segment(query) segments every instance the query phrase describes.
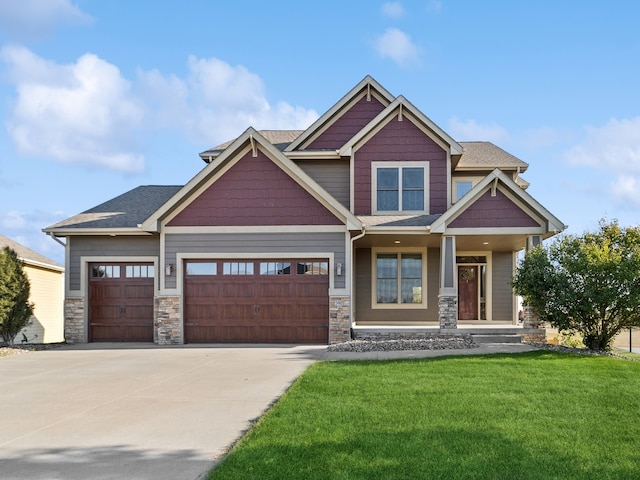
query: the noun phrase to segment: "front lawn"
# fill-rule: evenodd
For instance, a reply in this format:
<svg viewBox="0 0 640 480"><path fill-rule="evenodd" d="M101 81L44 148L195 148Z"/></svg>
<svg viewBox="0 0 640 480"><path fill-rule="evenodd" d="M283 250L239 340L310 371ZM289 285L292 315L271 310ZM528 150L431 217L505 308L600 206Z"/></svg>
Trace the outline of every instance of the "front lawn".
<svg viewBox="0 0 640 480"><path fill-rule="evenodd" d="M210 479L502 479L640 479L640 363L621 359L577 355L547 351L538 351L525 354L455 357L415 360L375 362L326 362L313 365L292 387L210 475Z"/></svg>

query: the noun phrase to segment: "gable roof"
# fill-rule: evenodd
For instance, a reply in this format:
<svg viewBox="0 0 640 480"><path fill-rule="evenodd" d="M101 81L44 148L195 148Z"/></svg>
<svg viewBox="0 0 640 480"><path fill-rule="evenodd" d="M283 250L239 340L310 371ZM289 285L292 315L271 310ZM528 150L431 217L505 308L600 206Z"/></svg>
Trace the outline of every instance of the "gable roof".
<svg viewBox="0 0 640 480"><path fill-rule="evenodd" d="M139 225L177 192L180 190L181 186L139 186L121 195L88 210L43 229L44 233L52 233L56 235L71 234L86 234L88 230L94 233L99 233L108 230L123 232L128 230L140 233Z"/></svg>
<svg viewBox="0 0 640 480"><path fill-rule="evenodd" d="M462 154L456 166L456 170L484 170L498 168L503 170L510 169L515 170L520 169L520 172L524 172L528 168L528 164L497 146L490 142L480 141L472 142L459 142L463 149Z"/></svg>
<svg viewBox="0 0 640 480"><path fill-rule="evenodd" d="M463 147L451 137L403 96L399 96L391 103L377 116L372 120L344 145L340 150L340 156L351 156L353 148L362 141L377 127L387 122L392 116L401 115L408 112L410 114L436 136L440 139L441 142L449 146L450 151L452 155L459 155L463 153Z"/></svg>
<svg viewBox="0 0 640 480"><path fill-rule="evenodd" d="M286 173L309 192L316 199L335 215L343 219L349 230L357 230L361 229L362 224L352 213L330 195L299 167L274 146L256 130L250 127L240 136L231 143L223 152L204 168L173 196L142 222L142 229L151 232L159 231L161 221L179 209L181 205L209 185L213 176L229 164L238 160L240 152L248 148L261 150Z"/></svg>
<svg viewBox="0 0 640 480"><path fill-rule="evenodd" d="M50 269L62 272L64 271L64 267L58 263L11 239L1 234L0 235L0 248L9 247L17 253L19 259L23 261L26 264L45 267Z"/></svg>
<svg viewBox="0 0 640 480"><path fill-rule="evenodd" d="M546 233L551 234L559 233L568 227L551 213L507 175L499 169L496 168L480 182L471 189L467 194L435 221L431 226L431 233L445 233L447 229L448 224L456 218L470 206L489 188L493 185L497 185L498 182L505 186L508 192L546 222Z"/></svg>
<svg viewBox="0 0 640 480"><path fill-rule="evenodd" d="M394 96L383 87L371 76L368 75L348 92L332 107L321 116L307 129L286 147L285 151L288 152L295 150L309 140L320 130L324 128L333 121L340 112L353 100L365 90L369 96L372 90L385 100L387 104L393 102Z"/></svg>
<svg viewBox="0 0 640 480"><path fill-rule="evenodd" d="M286 147L304 132L304 130L257 130L261 135L273 145L281 151L283 151ZM209 163L218 155L233 143L235 139L233 139L214 147L199 154L202 159L206 162Z"/></svg>

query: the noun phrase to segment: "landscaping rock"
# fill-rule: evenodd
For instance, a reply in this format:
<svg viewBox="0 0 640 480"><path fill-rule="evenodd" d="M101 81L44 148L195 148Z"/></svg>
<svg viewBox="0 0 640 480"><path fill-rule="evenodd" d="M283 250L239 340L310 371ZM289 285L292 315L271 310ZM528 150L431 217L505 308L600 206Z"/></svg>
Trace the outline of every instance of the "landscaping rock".
<svg viewBox="0 0 640 480"><path fill-rule="evenodd" d="M416 350L434 350L457 349L466 349L478 347L469 335L461 336L434 336L417 339L373 340L355 340L343 343L329 345L328 352L360 352L383 351Z"/></svg>

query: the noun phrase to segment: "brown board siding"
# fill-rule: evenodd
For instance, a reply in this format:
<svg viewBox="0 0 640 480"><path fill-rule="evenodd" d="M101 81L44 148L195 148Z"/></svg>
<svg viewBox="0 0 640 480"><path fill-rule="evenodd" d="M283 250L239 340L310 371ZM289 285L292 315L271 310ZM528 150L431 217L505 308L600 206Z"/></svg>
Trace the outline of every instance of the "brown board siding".
<svg viewBox="0 0 640 480"><path fill-rule="evenodd" d="M363 97L348 110L344 113L317 138L305 148L310 150L317 149L339 149L375 117L384 110L385 106L381 103L372 95L368 101L365 94Z"/></svg>
<svg viewBox="0 0 640 480"><path fill-rule="evenodd" d="M355 254L356 269L355 288L355 323L382 322L390 324L408 322L438 322L439 267L440 261L440 250L435 248L427 249L427 309L371 309L373 284L372 275L372 249L358 248Z"/></svg>
<svg viewBox="0 0 640 480"><path fill-rule="evenodd" d="M159 257L159 236L144 235L146 236L119 236L115 237L101 236L76 236L68 237L68 243L70 251L70 258L68 267L66 272L69 276L69 290L80 290L81 286L81 257L86 256L102 256L106 258L110 256L127 257L131 257L131 261L135 262L137 257L145 256L155 257Z"/></svg>
<svg viewBox="0 0 640 480"><path fill-rule="evenodd" d="M350 208L350 165L348 160L306 160L297 162L298 166L331 195L344 206L348 209Z"/></svg>
<svg viewBox="0 0 640 480"><path fill-rule="evenodd" d="M450 228L516 227L540 227L539 223L532 218L503 193L497 189L495 196L491 196L491 191L486 192L453 221L449 225Z"/></svg>
<svg viewBox="0 0 640 480"><path fill-rule="evenodd" d="M249 152L243 157L206 190L168 223L168 226L261 226L284 225L341 225L341 221L263 153L259 151L256 158Z"/></svg>
<svg viewBox="0 0 640 480"><path fill-rule="evenodd" d="M307 253L334 252L334 262L343 264L343 276L335 276L334 283L334 288L345 288L346 257L345 253L346 233L336 232L318 232L316 233L256 233L234 234L167 234L165 238L165 254L167 263L177 264L176 259L178 253L185 255L192 253L203 254L209 253L218 257L225 254L283 254L283 258L287 254L295 253L303 256ZM165 277L166 288L176 288L176 276Z"/></svg>
<svg viewBox="0 0 640 480"><path fill-rule="evenodd" d="M445 151L412 122L406 115L402 122L395 117L387 124L372 138L357 150L354 156L355 160L354 198L356 215L370 215L372 210L371 199L371 163L375 161L429 161L429 214L440 214L445 212L447 208L447 156Z"/></svg>
<svg viewBox="0 0 640 480"><path fill-rule="evenodd" d="M492 298L493 302L492 321L512 321L514 317L513 306L513 292L510 284L513 274L513 260L514 254L511 252L493 252L492 257Z"/></svg>

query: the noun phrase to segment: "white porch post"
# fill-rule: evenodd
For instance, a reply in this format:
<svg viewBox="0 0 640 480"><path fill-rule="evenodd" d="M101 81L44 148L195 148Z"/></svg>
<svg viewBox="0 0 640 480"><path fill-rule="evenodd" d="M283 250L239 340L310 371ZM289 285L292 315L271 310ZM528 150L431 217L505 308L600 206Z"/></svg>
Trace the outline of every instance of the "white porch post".
<svg viewBox="0 0 640 480"><path fill-rule="evenodd" d="M457 329L458 305L458 301L456 265L456 244L454 236L443 236L441 244L440 279L439 306L439 321L441 330Z"/></svg>

